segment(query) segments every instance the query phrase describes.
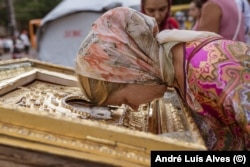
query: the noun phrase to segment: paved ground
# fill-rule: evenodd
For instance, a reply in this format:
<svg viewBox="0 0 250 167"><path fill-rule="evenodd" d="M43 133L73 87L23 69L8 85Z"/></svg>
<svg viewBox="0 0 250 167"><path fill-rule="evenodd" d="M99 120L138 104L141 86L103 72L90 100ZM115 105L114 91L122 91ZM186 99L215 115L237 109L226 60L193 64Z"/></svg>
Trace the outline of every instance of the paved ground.
<svg viewBox="0 0 250 167"><path fill-rule="evenodd" d="M37 57L36 51L32 49L30 50L30 54L27 54L29 55L22 53L20 56L20 58L27 57L27 58L36 59ZM0 56L0 60L5 60L12 59L12 54L10 53L6 53L1 55Z"/></svg>

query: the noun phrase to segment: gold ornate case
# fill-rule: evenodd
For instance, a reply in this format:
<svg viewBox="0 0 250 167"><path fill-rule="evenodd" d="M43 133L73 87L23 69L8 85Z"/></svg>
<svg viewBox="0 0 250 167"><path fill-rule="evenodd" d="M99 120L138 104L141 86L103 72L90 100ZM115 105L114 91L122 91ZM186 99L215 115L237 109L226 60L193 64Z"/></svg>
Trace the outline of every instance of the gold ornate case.
<svg viewBox="0 0 250 167"><path fill-rule="evenodd" d="M1 144L59 155L119 166L150 166L150 150L206 150L203 140L188 110L181 102L180 98L173 88L168 90L162 99L157 99L149 104L141 105L138 111L134 111L126 106L90 107L87 100L81 92L74 74L74 70L70 68L36 60L30 59L0 61L0 144Z"/></svg>

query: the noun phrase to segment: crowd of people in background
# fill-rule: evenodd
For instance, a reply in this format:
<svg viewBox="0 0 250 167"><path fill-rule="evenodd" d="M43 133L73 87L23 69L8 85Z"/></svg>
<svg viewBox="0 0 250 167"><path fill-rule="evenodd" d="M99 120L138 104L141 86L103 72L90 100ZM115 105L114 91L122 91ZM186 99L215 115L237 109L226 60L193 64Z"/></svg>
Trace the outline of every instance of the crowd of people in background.
<svg viewBox="0 0 250 167"><path fill-rule="evenodd" d="M30 40L28 35L28 31L25 29L18 34L19 35L12 36L8 35L0 37L0 56L6 54L11 54L12 58L14 59L24 57L28 55L29 55L30 51Z"/></svg>
<svg viewBox="0 0 250 167"><path fill-rule="evenodd" d="M196 31L207 31L214 32L221 35L227 39L245 42L250 44L250 4L249 0L210 0L191 0L189 9L185 11L178 11L174 13L171 13L172 1L170 0L158 0L156 4L153 0L141 0L141 12L149 16L154 17L157 22L160 31L167 29L190 29Z"/></svg>
<svg viewBox="0 0 250 167"><path fill-rule="evenodd" d="M140 10L142 13L155 18L157 22L160 31L167 29L182 29L198 31L208 31L217 33L228 39L231 39L248 43L250 43L250 5L249 0L205 0L191 0L189 5L190 5L188 10L180 11L171 14L172 0L158 0L156 4L154 0L141 0L141 6ZM12 54L12 58L17 58L22 57L29 54L30 47L30 43L28 34L28 30L22 30L18 35L12 36L8 35L0 37L0 56L4 54Z"/></svg>

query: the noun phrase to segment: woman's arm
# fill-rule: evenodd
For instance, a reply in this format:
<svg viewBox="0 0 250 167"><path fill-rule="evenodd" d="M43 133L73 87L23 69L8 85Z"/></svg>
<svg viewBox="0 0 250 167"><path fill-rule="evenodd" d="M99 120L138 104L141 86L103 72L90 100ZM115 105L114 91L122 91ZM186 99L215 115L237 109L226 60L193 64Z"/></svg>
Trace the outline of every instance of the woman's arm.
<svg viewBox="0 0 250 167"><path fill-rule="evenodd" d="M208 31L212 32L219 33L220 22L222 14L221 8L216 4L212 2L207 2L202 6L201 17L199 19L199 25L197 30L202 31Z"/></svg>

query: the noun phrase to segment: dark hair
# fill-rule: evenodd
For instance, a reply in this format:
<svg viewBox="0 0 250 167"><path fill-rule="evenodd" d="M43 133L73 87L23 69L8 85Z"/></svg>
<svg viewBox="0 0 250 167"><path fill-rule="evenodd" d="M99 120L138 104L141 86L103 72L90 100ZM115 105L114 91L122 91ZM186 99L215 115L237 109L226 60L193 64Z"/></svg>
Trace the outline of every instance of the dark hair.
<svg viewBox="0 0 250 167"><path fill-rule="evenodd" d="M200 9L202 8L202 5L208 0L192 0L193 3L195 3L196 7Z"/></svg>
<svg viewBox="0 0 250 167"><path fill-rule="evenodd" d="M168 12L167 17L169 17L170 13L170 9L172 4L172 0L166 0L168 4ZM144 7L146 0L141 0L141 12L144 13L145 13L144 8Z"/></svg>

